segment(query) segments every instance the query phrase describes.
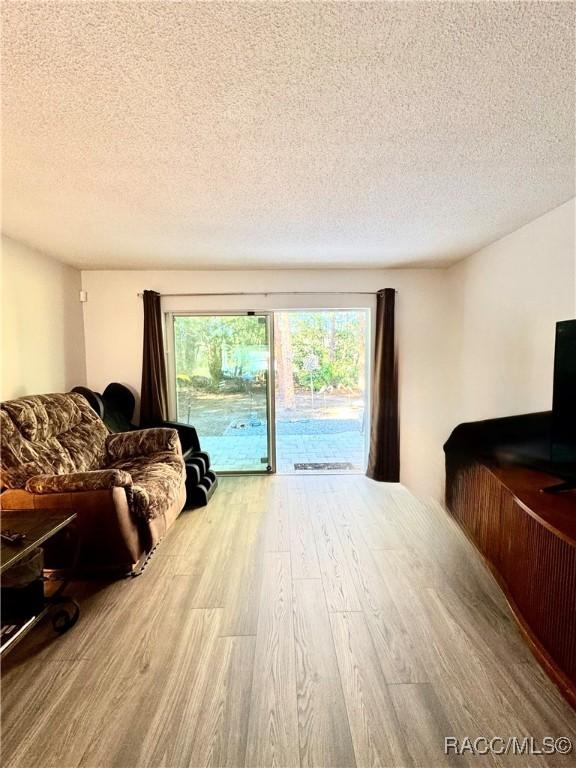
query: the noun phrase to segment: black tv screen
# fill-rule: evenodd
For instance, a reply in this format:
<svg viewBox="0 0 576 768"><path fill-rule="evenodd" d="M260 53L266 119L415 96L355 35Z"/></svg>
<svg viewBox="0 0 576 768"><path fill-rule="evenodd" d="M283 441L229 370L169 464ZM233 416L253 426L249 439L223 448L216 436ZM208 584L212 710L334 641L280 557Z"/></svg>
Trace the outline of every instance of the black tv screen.
<svg viewBox="0 0 576 768"><path fill-rule="evenodd" d="M560 462L576 460L576 320L569 320L556 323L552 426L552 460Z"/></svg>

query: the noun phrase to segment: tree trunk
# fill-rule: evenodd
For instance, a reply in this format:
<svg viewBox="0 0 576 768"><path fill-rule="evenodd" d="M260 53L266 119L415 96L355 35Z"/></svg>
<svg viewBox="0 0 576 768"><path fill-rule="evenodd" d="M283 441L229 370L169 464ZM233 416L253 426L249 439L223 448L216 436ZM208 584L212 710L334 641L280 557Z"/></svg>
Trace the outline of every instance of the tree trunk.
<svg viewBox="0 0 576 768"><path fill-rule="evenodd" d="M274 338L276 365L276 389L281 406L288 409L293 409L295 406L295 400L293 370L293 359L291 334L289 320L289 316L287 312L279 312L274 314Z"/></svg>
<svg viewBox="0 0 576 768"><path fill-rule="evenodd" d="M359 320L359 331L357 343L359 344L359 354L358 369L359 373L358 388L365 398L366 394L366 343L367 339L366 336L367 332L366 321L366 312L361 310L358 314Z"/></svg>
<svg viewBox="0 0 576 768"><path fill-rule="evenodd" d="M328 334L328 340L329 358L330 362L334 362L336 355L336 312L330 312L328 315L329 319Z"/></svg>

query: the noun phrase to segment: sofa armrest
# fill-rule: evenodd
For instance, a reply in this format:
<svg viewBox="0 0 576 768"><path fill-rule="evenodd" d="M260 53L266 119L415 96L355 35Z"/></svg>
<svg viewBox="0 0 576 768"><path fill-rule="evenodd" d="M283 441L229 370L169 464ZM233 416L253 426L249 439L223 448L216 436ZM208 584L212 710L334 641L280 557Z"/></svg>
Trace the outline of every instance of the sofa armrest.
<svg viewBox="0 0 576 768"><path fill-rule="evenodd" d="M165 421L163 426L175 429L178 433L180 440L183 454L185 454L189 451L200 452L200 442L198 436L197 431L193 426L170 421Z"/></svg>
<svg viewBox="0 0 576 768"><path fill-rule="evenodd" d="M151 550L152 544L149 527L136 517L129 507L126 489L115 487L110 489L68 493L32 494L22 489L8 490L2 494L3 513L6 517L4 525L17 528L17 524L7 517L13 512L17 515L21 509L50 510L70 509L77 513L77 527L80 536L81 546L79 566L80 572L104 571L128 573L139 560L144 552ZM66 544L59 535L52 538L45 546L46 556L45 567L49 569L70 568L70 551L66 548Z"/></svg>
<svg viewBox="0 0 576 768"><path fill-rule="evenodd" d="M94 490L106 490L116 487L132 487L132 477L128 472L115 469L100 470L56 475L44 474L36 475L28 480L25 487L29 493L40 494L46 494L76 492Z"/></svg>
<svg viewBox="0 0 576 768"><path fill-rule="evenodd" d="M148 429L126 432L109 435L106 440L106 448L109 460L114 461L142 456L146 456L162 452L169 452L181 455L181 449L178 434L175 429L159 428Z"/></svg>

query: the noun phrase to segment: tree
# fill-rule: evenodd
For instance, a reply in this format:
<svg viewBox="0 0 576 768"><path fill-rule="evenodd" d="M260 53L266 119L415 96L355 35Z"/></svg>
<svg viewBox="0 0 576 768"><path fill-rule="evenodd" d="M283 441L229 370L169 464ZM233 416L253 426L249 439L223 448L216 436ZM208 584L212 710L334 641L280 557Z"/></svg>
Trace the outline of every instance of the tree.
<svg viewBox="0 0 576 768"><path fill-rule="evenodd" d="M176 354L176 372L181 381L186 377L190 380L196 376L207 377L211 380L211 388L217 389L224 376L224 364L225 354L234 358L234 375L241 375L245 348L266 345L265 325L260 323L258 318L247 316L178 316L174 325Z"/></svg>
<svg viewBox="0 0 576 768"><path fill-rule="evenodd" d="M325 385L330 385L336 387L340 385L356 389L360 381L364 335L362 323L363 313L352 311L326 311L324 312L305 312L293 313L291 320L295 374L297 384L302 387L310 385L310 373L304 369L304 360L311 352L318 357L319 366L311 375L314 388L318 389Z"/></svg>
<svg viewBox="0 0 576 768"><path fill-rule="evenodd" d="M274 337L276 368L276 387L279 399L284 408L291 409L295 407L292 342L292 336L290 328L289 315L287 312L274 313Z"/></svg>

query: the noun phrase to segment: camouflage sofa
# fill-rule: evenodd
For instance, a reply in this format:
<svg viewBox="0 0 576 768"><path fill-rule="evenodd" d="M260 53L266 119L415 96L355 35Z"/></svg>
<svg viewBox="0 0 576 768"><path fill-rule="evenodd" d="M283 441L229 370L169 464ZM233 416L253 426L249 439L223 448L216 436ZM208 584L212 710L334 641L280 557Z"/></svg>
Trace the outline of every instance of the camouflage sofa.
<svg viewBox="0 0 576 768"><path fill-rule="evenodd" d="M107 428L82 395L70 393L23 397L0 404L0 482L2 489L0 501L3 510L30 508L70 508L78 514L77 524L81 539L80 565L84 569L132 571L161 538L183 508L185 501L185 470L178 434L174 429L158 428L109 435ZM68 555L56 546L47 552L49 568L65 567Z"/></svg>

